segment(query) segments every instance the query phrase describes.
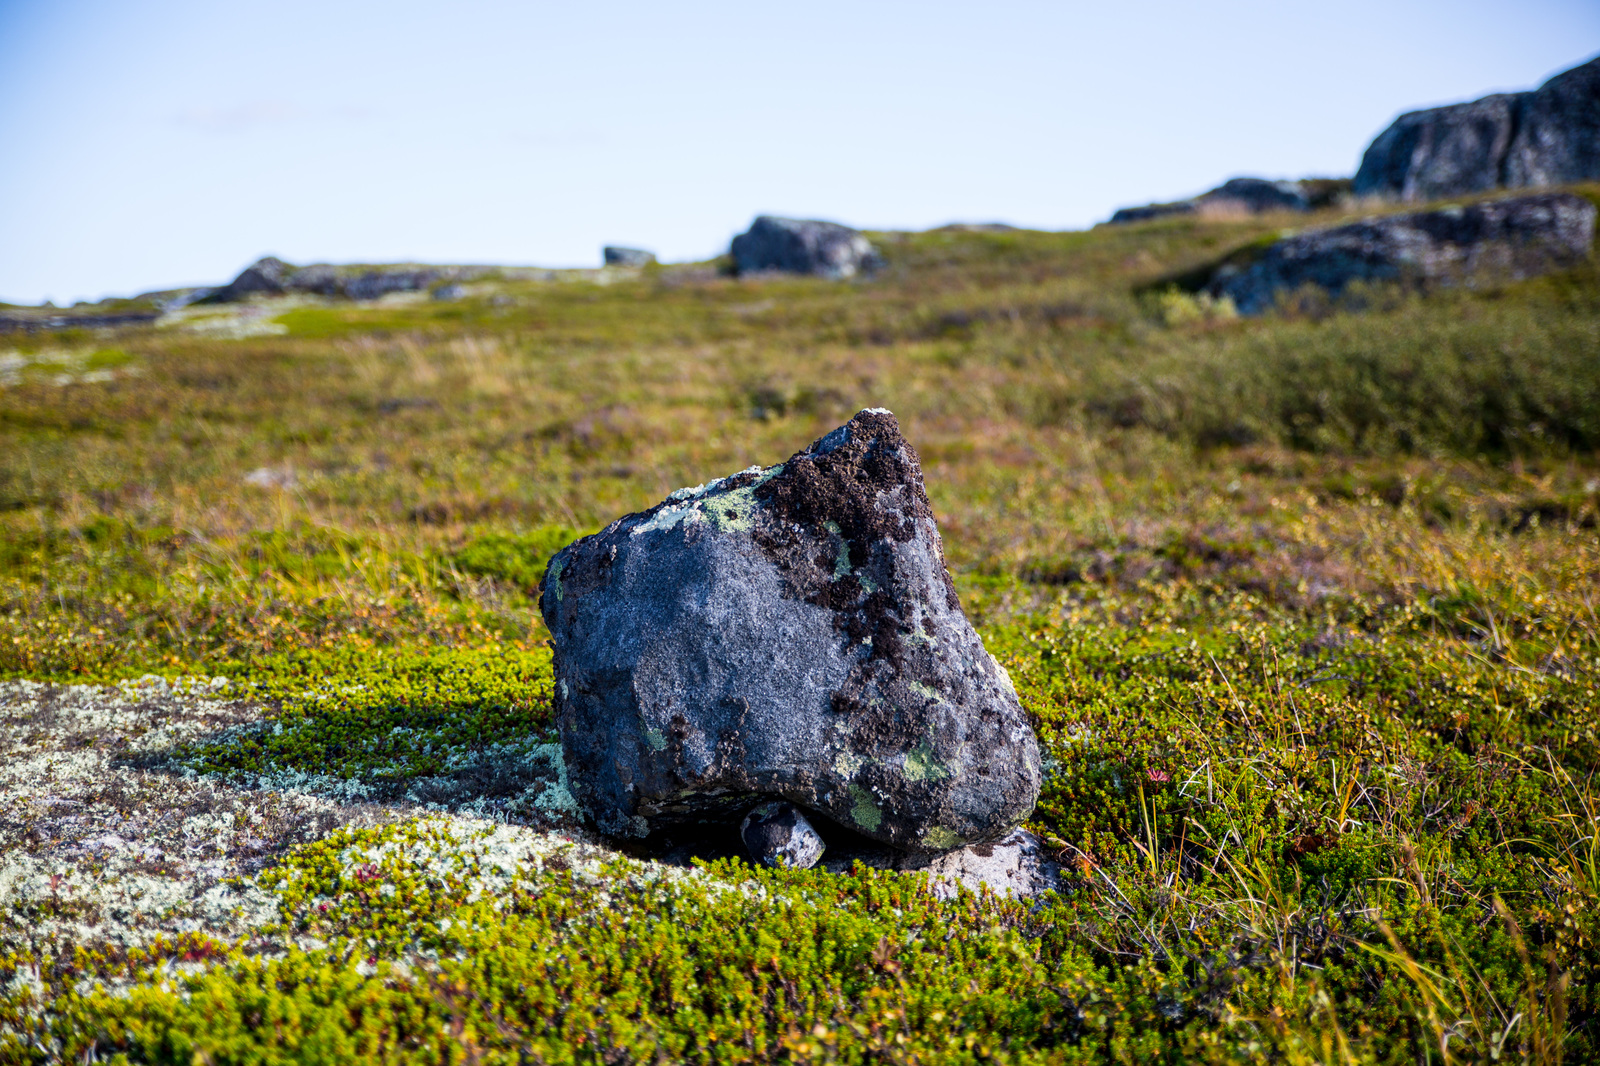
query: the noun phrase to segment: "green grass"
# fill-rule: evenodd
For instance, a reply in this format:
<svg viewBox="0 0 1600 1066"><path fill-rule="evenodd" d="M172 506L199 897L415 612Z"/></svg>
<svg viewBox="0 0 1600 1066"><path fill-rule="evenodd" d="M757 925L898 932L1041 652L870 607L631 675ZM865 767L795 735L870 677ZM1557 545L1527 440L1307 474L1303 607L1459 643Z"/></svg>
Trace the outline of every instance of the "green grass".
<svg viewBox="0 0 1600 1066"><path fill-rule="evenodd" d="M298 306L280 318L288 334L226 341L155 328L71 342L111 378L61 384L27 369L0 394L0 675L66 681L220 673L264 703L267 728L234 732L182 753L191 769L233 780L284 769L384 781L438 773L479 747L548 741L549 659L532 594L545 561L565 541L688 484L785 457L866 405L890 406L919 451L963 604L1015 681L1052 766L1032 827L1067 868L1066 892L1035 909L986 897L939 902L913 874L763 872L732 862L664 882L621 859L605 878L574 858L508 866L494 893L475 888L493 862L428 820L340 834L287 856L269 875L282 923L246 944L173 940L140 952L47 961L43 1000L12 987L0 1014L0 1061L39 1059L18 1034L50 1028L62 1058L232 1062L351 1059L554 1062L1591 1061L1600 1055L1600 460L1600 276L1594 268L1515 285L1425 295L1389 292L1247 320L1163 295L1172 280L1262 239L1266 225L1180 219L1073 234L935 232L881 237L889 270L870 284L740 280L669 266L628 281L490 281L464 301ZM0 978L41 962L1 940ZM263 466L285 487L245 484Z"/></svg>

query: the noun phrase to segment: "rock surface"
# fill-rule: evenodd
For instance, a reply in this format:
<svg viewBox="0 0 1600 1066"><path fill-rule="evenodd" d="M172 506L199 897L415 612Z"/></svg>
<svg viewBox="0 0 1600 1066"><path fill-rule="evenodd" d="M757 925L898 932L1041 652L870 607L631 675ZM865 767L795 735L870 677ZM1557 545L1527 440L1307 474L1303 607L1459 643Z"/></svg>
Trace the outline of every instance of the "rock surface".
<svg viewBox="0 0 1600 1066"><path fill-rule="evenodd" d="M657 262L655 254L647 250L620 246L604 246L603 251L603 263L608 266L641 267Z"/></svg>
<svg viewBox="0 0 1600 1066"><path fill-rule="evenodd" d="M1279 294L1311 284L1336 295L1354 281L1456 284L1480 280L1516 280L1573 266L1589 255L1594 236L1597 209L1589 200L1567 193L1549 193L1481 202L1462 207L1371 218L1353 224L1301 233L1279 240L1246 266L1221 269L1207 287L1213 297L1229 296L1241 313L1250 314L1270 309Z"/></svg>
<svg viewBox="0 0 1600 1066"><path fill-rule="evenodd" d="M1353 183L1356 194L1417 202L1501 188L1539 187L1600 179L1600 58L1553 77L1536 91L1492 95L1476 101L1403 114L1369 145Z"/></svg>
<svg viewBox="0 0 1600 1066"><path fill-rule="evenodd" d="M846 278L877 269L883 261L874 247L860 231L831 222L759 216L749 230L733 239L731 250L738 272L742 274L772 271L813 275L836 279Z"/></svg>
<svg viewBox="0 0 1600 1066"><path fill-rule="evenodd" d="M815 865L825 850L825 842L802 812L791 804L779 801L771 801L759 805L747 814L740 827L740 838L754 858L768 866L801 869Z"/></svg>
<svg viewBox="0 0 1600 1066"><path fill-rule="evenodd" d="M936 852L1000 838L1030 812L1041 784L1038 745L1009 680L965 619L947 572L917 458L891 413L869 409L779 466L746 471L667 498L565 548L552 559L541 588L541 610L553 637L557 715L573 794L602 832L640 838L670 824L736 818L757 798L784 799L873 839L907 851Z"/></svg>
<svg viewBox="0 0 1600 1066"><path fill-rule="evenodd" d="M254 295L281 295L287 293L300 293L360 300L371 300L395 292L414 292L428 289L441 281L464 280L478 269L409 266L343 267L323 263L298 267L268 256L249 266L227 285L210 292L206 298L215 302L235 302Z"/></svg>
<svg viewBox="0 0 1600 1066"><path fill-rule="evenodd" d="M1118 209L1109 222L1119 224L1143 221L1176 215L1194 215L1211 218L1239 217L1277 211L1303 212L1332 204L1349 186L1344 179L1307 179L1300 181L1275 181L1250 177L1231 178L1221 186L1197 197L1170 203L1154 204Z"/></svg>
<svg viewBox="0 0 1600 1066"><path fill-rule="evenodd" d="M1048 858L1038 838L1024 829L1017 829L995 843L973 845L944 854L930 857L907 856L897 865L902 870L922 870L932 877L936 894L947 898L955 895L960 886L975 892L984 886L1000 895L1011 894L1019 898L1031 898L1060 885L1060 867Z"/></svg>

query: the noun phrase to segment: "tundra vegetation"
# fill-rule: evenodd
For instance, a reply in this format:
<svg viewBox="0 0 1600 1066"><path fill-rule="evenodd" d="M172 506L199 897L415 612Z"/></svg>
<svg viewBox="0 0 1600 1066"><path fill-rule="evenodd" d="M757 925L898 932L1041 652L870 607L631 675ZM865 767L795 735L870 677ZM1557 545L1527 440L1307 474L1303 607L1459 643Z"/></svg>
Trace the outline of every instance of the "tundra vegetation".
<svg viewBox="0 0 1600 1066"><path fill-rule="evenodd" d="M239 309L209 306L117 333L9 333L0 345L0 677L67 684L218 677L262 727L185 738L162 773L248 789L299 772L355 782L389 814L272 851L246 880L266 914L234 938L195 932L128 943L40 936L41 928L93 929L59 879L0 914L0 1061L898 1062L1585 1062L1600 1049L1600 268L1436 292L1391 288L1295 294L1270 315L1242 320L1186 280L1269 239L1288 219L1183 217L1063 234L964 228L872 236L886 262L872 280L738 279L707 265L473 280L454 301L407 294L360 305L298 296ZM685 873L559 838L558 804L450 816L404 801L407 787L484 750L548 750L551 670L534 598L545 560L565 542L681 487L785 457L867 405L890 407L917 448L963 606L1013 678L1047 755L1047 784L1029 824L1065 867L1059 892L1029 903L968 892L941 900L917 873L770 870L721 859ZM22 805L6 808L6 862L37 848Z"/></svg>

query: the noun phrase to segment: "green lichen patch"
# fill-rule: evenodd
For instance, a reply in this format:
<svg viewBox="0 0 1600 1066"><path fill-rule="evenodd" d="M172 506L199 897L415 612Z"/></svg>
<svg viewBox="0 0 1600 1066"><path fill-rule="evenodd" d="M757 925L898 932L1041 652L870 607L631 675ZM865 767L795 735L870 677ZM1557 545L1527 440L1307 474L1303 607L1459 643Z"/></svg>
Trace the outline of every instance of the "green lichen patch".
<svg viewBox="0 0 1600 1066"><path fill-rule="evenodd" d="M925 739L905 755L902 772L906 780L914 782L931 782L941 780L951 775L950 770L937 760L931 743Z"/></svg>
<svg viewBox="0 0 1600 1066"><path fill-rule="evenodd" d="M849 792L852 799L851 817L857 825L870 832L878 829L882 822L883 815L881 808L871 793L860 785L852 783L849 787Z"/></svg>
<svg viewBox="0 0 1600 1066"><path fill-rule="evenodd" d="M962 838L952 830L941 826L934 826L925 832L920 840L924 847L940 851L956 848L962 844Z"/></svg>

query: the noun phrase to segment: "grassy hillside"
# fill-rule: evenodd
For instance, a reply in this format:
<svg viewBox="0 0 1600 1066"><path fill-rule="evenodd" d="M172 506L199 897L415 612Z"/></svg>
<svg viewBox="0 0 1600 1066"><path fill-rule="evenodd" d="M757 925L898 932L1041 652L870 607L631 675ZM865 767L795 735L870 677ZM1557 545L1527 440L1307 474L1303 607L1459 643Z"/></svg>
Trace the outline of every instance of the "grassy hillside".
<svg viewBox="0 0 1600 1066"><path fill-rule="evenodd" d="M870 283L729 278L711 266L481 279L456 302L398 296L367 306L305 300L189 311L180 320L114 334L10 334L0 346L0 676L69 682L161 675L231 677L275 727L185 751L187 771L220 779L297 769L402 787L469 749L547 740L549 661L531 594L549 554L572 537L689 484L787 456L864 406L889 406L918 450L963 604L1018 685L1053 767L1031 826L1069 868L1065 893L1036 909L987 897L939 902L913 874L765 873L727 862L672 880L622 858L523 862L485 890L482 856L428 819L351 831L276 856L260 882L280 911L247 942L162 942L133 952L39 940L35 912L0 915L0 1061L126 1053L135 1061L296 1061L355 1055L461 1061L1466 1061L1600 1058L1600 530L1600 269L1467 291L1370 290L1242 321L1179 282L1290 223L1175 220L1067 234L963 230L877 235L890 266ZM533 810L500 815L551 828Z"/></svg>

